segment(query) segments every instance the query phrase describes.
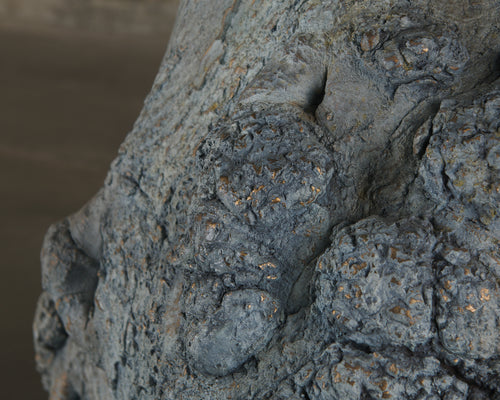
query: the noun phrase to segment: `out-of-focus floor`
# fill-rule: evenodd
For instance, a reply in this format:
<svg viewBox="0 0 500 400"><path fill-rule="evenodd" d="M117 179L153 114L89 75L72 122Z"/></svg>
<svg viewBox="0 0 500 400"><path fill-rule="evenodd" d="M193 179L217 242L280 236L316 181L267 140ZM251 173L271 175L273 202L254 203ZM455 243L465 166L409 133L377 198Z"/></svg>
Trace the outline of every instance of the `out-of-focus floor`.
<svg viewBox="0 0 500 400"><path fill-rule="evenodd" d="M0 27L0 283L0 399L32 400L47 399L46 393L42 390L39 375L35 370L31 326L36 302L40 292L39 252L44 233L50 224L77 210L98 190L123 138L131 129L152 83L168 41L168 33L151 36L101 35L68 30L42 29L19 29Z"/></svg>

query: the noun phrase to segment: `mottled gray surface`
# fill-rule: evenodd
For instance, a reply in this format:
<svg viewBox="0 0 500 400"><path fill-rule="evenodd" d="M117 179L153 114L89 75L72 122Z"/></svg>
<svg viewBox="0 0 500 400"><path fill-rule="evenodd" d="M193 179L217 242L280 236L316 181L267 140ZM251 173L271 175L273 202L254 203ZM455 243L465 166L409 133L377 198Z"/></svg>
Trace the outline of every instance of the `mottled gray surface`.
<svg viewBox="0 0 500 400"><path fill-rule="evenodd" d="M185 1L181 6L174 34L154 85L136 125L123 144L102 190L82 210L49 229L42 253L43 293L34 324L39 371L53 399L500 399L500 236L499 217L500 37L499 4L494 1L260 1L246 2L225 0L214 4Z"/></svg>

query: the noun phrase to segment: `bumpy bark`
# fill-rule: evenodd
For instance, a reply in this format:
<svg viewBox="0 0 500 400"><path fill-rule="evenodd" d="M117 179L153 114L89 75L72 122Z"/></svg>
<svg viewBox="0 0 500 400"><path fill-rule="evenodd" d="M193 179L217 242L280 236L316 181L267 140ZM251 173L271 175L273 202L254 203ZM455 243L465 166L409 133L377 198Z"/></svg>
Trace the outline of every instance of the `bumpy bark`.
<svg viewBox="0 0 500 400"><path fill-rule="evenodd" d="M34 327L38 367L52 399L436 399L500 399L500 230L498 213L500 156L499 6L496 1L264 1L221 0L213 3L185 1L180 8L176 28L152 90L134 128L125 141L101 191L82 210L50 228L42 252L43 293L37 309Z"/></svg>

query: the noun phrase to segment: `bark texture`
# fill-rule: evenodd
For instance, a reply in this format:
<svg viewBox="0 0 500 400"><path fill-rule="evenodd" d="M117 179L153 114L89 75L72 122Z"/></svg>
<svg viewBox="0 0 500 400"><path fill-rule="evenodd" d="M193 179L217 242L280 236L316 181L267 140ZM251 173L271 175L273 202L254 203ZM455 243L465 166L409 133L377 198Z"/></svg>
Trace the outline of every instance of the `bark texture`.
<svg viewBox="0 0 500 400"><path fill-rule="evenodd" d="M38 367L52 399L500 399L500 231L498 205L500 194L500 68L500 7L498 1L410 1L222 0L211 2L184 1L160 71L132 132L122 145L101 191L80 211L50 228L42 250L42 288L34 325Z"/></svg>

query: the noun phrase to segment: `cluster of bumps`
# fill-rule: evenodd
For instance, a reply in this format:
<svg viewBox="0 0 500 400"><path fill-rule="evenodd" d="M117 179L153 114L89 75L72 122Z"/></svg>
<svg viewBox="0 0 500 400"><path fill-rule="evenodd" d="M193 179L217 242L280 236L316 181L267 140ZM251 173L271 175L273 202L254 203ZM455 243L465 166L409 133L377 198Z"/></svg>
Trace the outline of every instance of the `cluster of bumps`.
<svg viewBox="0 0 500 400"><path fill-rule="evenodd" d="M488 93L474 98L444 102L432 122L430 136L412 190L412 196L424 195L429 201L429 209L420 216L388 221L378 217L370 217L350 226L335 230L332 236L332 247L318 260L315 304L318 317L337 335L337 341L349 345L340 362L323 372L333 385L324 387L316 386L317 398L361 398L365 392L377 398L437 398L445 392L445 399L489 398L500 392L500 304L499 199L500 140L499 131L500 92L498 87Z"/></svg>
<svg viewBox="0 0 500 400"><path fill-rule="evenodd" d="M305 384L310 399L406 398L489 398L500 391L500 268L498 203L500 192L498 177L500 152L499 133L500 91L497 83L440 102L436 110L422 113L428 120L410 126L409 131L415 130L410 147L416 170L408 175L400 193L384 196L401 200L395 211L372 216L355 215L344 202L352 196L352 189L344 182L361 180L332 148L317 125L286 111L261 110L257 118L248 112L216 128L197 152L201 176L193 223L195 259L201 277L196 284L212 275L221 283L214 293L212 279L206 282L209 301L195 298L189 303L187 351L193 366L202 372L222 377L234 371L249 359L265 349L285 317L306 305L311 323L322 330L325 340L319 347L337 354ZM423 48L415 53L441 61L444 65L409 58L389 65L375 63L393 86L418 102L454 84L454 74L466 60L466 52L453 41L439 35L440 46L427 37L421 38L410 29L411 38L395 38ZM361 51L379 53L374 44L361 44ZM367 185L383 185L383 172ZM414 61L401 76L402 64ZM342 120L333 116L334 132ZM383 48L400 53L388 43ZM312 268L312 277L300 278ZM361 143L358 152L369 151ZM342 148L342 138L338 138L337 148Z"/></svg>
<svg viewBox="0 0 500 400"><path fill-rule="evenodd" d="M194 209L194 262L200 267L193 277L194 287L205 287L200 297L194 290L186 302L188 356L196 369L209 375L224 376L236 370L251 357L265 349L286 316L305 306L310 312L308 321L322 332L324 342L317 348L334 356L301 384L308 387L308 397L317 399L410 398L483 399L500 392L500 290L499 218L497 212L500 189L498 179L500 148L499 132L500 88L495 85L488 92L444 101L414 137L412 148L419 161L418 171L407 188L404 210L410 210L407 216L369 216L351 224L337 224L329 238L333 217L340 206L333 195L338 178L334 156L321 141L317 128L303 119L269 113L258 122L252 114L241 117L232 125L223 125L199 148L198 157L203 173ZM311 267L313 276L304 284L300 276ZM296 285L304 298L293 294Z"/></svg>
<svg viewBox="0 0 500 400"><path fill-rule="evenodd" d="M121 183L106 188L112 206L104 212L95 204L87 214L69 219L49 229L42 256L43 292L34 325L38 362L46 387L54 386L60 373L65 398L83 398L90 382L111 392L134 385L125 373L148 379L151 398L326 399L500 399L500 178L500 82L497 72L468 86L469 54L454 32L403 16L345 30L325 47L311 48L312 39L297 40L275 63L270 61L236 102L234 113L212 125L197 149L192 173L173 195L180 207L167 215L183 233L171 232L172 242L152 235L149 225L159 226L148 204L127 211L141 229L109 216L121 204L112 193ZM102 318L115 309L114 293L137 315L142 315L147 302L157 295L155 330L143 328L143 337L127 319L125 328L109 328ZM131 240L130 260L113 259L117 251L102 251L99 233L106 233L105 245L114 246L113 223L119 225ZM164 289L155 279L160 267L146 263L151 255L161 258L162 244L183 249L173 265L165 264ZM103 374L83 379L79 370L93 362ZM148 287L128 298L128 281ZM156 363L153 354L169 357L172 367L159 358ZM144 255L141 274L133 262ZM139 196L126 204L137 207ZM134 193L143 192L135 181ZM150 345L161 350L143 351ZM165 328L168 315L172 330Z"/></svg>

